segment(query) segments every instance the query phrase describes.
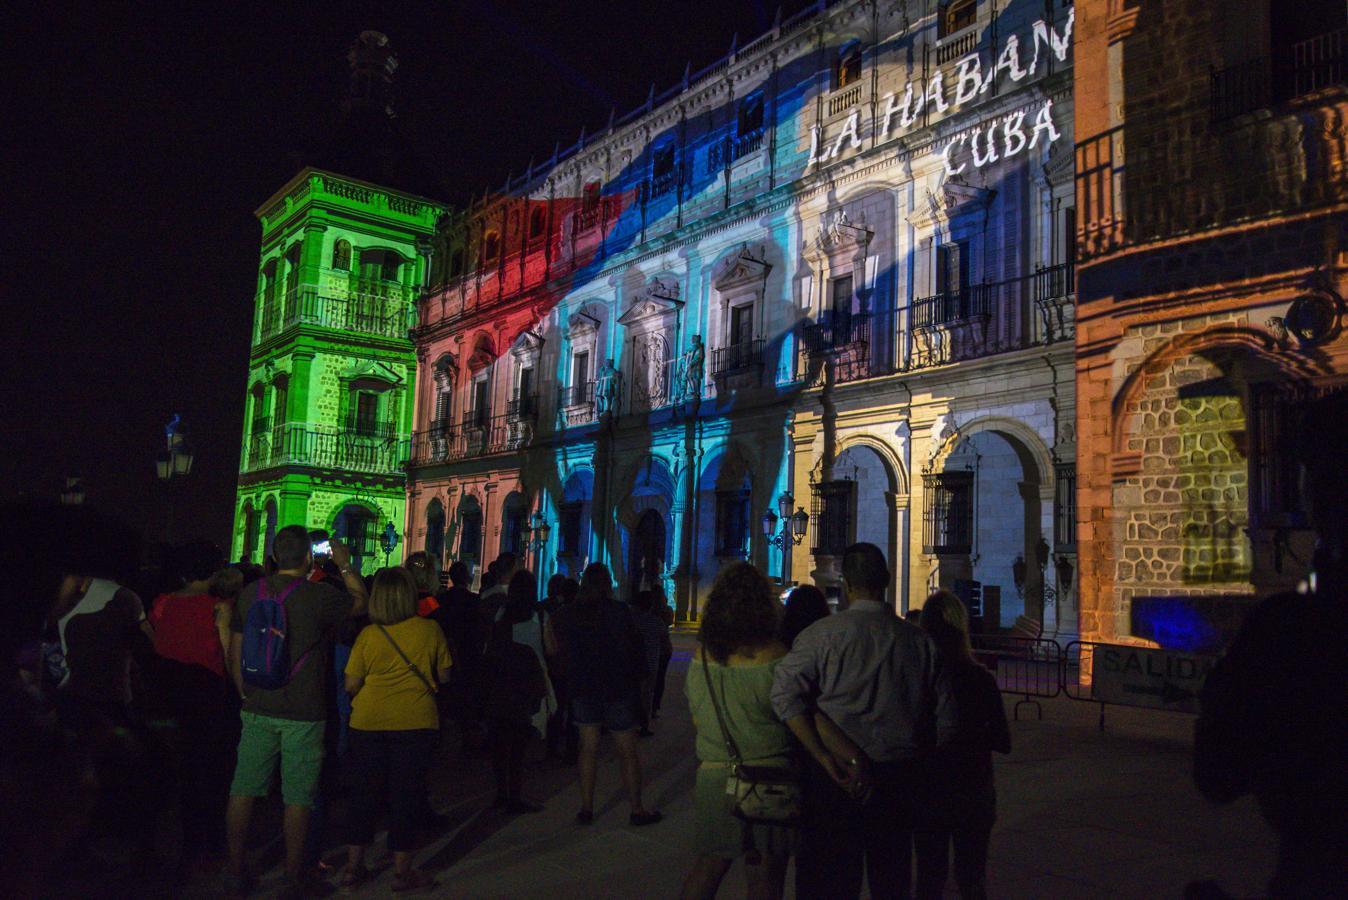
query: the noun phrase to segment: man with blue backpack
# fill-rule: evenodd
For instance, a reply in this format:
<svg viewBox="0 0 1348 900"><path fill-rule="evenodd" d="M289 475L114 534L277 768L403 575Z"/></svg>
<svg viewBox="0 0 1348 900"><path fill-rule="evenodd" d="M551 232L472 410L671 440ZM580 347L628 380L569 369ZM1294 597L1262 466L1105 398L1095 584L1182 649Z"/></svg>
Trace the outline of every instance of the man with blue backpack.
<svg viewBox="0 0 1348 900"><path fill-rule="evenodd" d="M233 614L230 653L231 669L243 699L242 730L226 819L230 860L224 883L229 896L244 896L249 889L245 845L255 799L267 795L279 764L284 811L287 887L284 896L303 896L303 850L324 756L324 731L328 710L327 694L334 630L346 619L364 614L368 597L361 577L352 569L349 549L335 539L331 541L331 557L340 572L345 590L308 579L314 563L309 533L302 527L295 524L278 530L272 543L277 574L252 583L238 597Z"/></svg>

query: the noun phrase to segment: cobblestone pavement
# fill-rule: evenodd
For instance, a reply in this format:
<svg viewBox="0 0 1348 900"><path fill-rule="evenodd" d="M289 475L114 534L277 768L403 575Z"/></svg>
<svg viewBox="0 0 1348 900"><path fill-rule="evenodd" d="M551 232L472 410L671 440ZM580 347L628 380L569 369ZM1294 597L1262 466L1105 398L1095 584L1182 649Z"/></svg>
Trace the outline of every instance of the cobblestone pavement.
<svg viewBox="0 0 1348 900"><path fill-rule="evenodd" d="M1109 707L1103 734L1097 727L1098 707L1061 698L1043 703L1041 720L1026 706L1012 726L1014 753L998 759L999 816L992 840L989 876L992 897L1117 898L1178 898L1189 881L1214 878L1236 897L1260 895L1274 861L1273 840L1250 799L1221 809L1204 801L1191 786L1188 746L1193 720L1187 716ZM694 639L678 634L663 715L655 725L656 737L642 741L647 805L665 812L665 822L636 830L627 825L628 812L610 742L605 743L593 826L572 824L580 801L575 768L537 761L526 777L526 798L545 806L543 812L509 818L489 808L493 790L488 762L449 752L433 777L433 803L453 824L417 854L417 864L436 876L439 886L423 895L452 898L675 897L691 857L693 733L681 687ZM387 854L375 848L371 860L381 871L354 896L391 897ZM743 896L743 878L737 866L723 887L721 897ZM280 884L276 867L262 881L262 897Z"/></svg>

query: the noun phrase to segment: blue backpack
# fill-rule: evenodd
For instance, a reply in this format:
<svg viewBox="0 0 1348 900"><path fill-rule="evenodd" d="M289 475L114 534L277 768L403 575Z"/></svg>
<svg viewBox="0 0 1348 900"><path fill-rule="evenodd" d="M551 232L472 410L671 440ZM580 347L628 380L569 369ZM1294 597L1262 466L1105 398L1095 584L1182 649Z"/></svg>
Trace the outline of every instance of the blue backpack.
<svg viewBox="0 0 1348 900"><path fill-rule="evenodd" d="M291 666L287 615L284 602L295 589L306 581L298 578L278 594L273 596L268 593L266 579L259 582L258 595L250 606L243 626L241 661L242 677L245 683L264 690L275 690L285 687L309 655L308 650Z"/></svg>

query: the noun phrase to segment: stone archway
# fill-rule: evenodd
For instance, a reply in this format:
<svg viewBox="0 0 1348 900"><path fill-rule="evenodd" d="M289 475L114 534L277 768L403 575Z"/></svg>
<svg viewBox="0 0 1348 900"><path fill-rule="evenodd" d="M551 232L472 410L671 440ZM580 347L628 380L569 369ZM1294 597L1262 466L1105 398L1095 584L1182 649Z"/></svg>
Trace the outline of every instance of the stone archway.
<svg viewBox="0 0 1348 900"><path fill-rule="evenodd" d="M432 498L426 508L425 516L426 522L424 551L436 560L438 565L443 566L444 558L446 519L444 507L438 498Z"/></svg>
<svg viewBox="0 0 1348 900"><path fill-rule="evenodd" d="M1037 636L1043 628L1045 606L1057 602L1052 565L1053 460L1045 442L1033 429L1015 420L991 417L949 430L923 477L923 552L937 562L927 585L953 590L970 605L978 626L987 631L1010 627Z"/></svg>
<svg viewBox="0 0 1348 900"><path fill-rule="evenodd" d="M852 480L854 484L848 510L849 515L848 542L868 542L880 548L888 563L893 578L886 597L892 606L899 597L905 563L900 542L899 514L896 499L905 486L901 468L891 455L869 441L854 440L845 443L834 464L835 477Z"/></svg>

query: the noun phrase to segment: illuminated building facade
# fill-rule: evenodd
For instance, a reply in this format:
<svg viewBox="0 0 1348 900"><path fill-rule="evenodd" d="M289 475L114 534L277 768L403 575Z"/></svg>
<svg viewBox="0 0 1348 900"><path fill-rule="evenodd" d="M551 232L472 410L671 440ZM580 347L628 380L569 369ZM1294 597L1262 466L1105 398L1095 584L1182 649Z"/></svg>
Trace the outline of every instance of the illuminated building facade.
<svg viewBox="0 0 1348 900"><path fill-rule="evenodd" d="M1297 485L1295 442L1315 440L1315 424L1303 418L1303 403L1346 380L1348 343L1341 331L1345 277L1344 223L1348 200L1345 74L1348 17L1343 2L1274 3L1238 0L1219 4L1190 0L1164 4L1079 0L1077 7L1076 151L1080 296L1076 370L1080 429L1078 461L1082 634L1100 640L1154 641L1167 646L1210 647L1229 635L1254 597L1293 587L1307 575L1314 539Z"/></svg>
<svg viewBox="0 0 1348 900"><path fill-rule="evenodd" d="M263 228L232 556L261 561L278 526L294 524L327 529L351 543L358 562L376 556L378 533L391 522L402 528L405 494L403 462L412 418L415 357L408 332L415 323L416 299L424 282L427 260L423 246L444 208L431 201L324 171L306 168L256 211Z"/></svg>
<svg viewBox="0 0 1348 900"><path fill-rule="evenodd" d="M566 150L444 222L415 336L418 372L407 498L408 547L482 565L503 549L524 553L541 577L607 561L624 593L646 583L662 586L682 617L694 616L720 564L747 558L775 577L836 587L838 554L853 539L885 547L895 573L893 601L906 610L939 583L985 601L989 624L1073 631L1074 533L1070 489L1074 442L1073 327L1072 6L1035 0L874 3L860 0L814 6ZM780 535L792 508L811 516L799 547Z"/></svg>

